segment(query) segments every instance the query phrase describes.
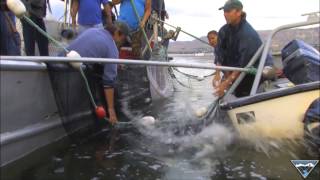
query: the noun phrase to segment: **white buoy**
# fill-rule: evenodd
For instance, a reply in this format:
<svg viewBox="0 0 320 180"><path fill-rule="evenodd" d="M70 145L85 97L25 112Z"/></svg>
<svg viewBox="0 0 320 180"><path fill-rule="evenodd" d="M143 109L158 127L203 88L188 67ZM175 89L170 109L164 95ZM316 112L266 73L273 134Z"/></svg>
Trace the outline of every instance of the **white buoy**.
<svg viewBox="0 0 320 180"><path fill-rule="evenodd" d="M195 111L195 115L200 118L201 117L202 117L207 113L208 109L207 107L202 107L200 108Z"/></svg>
<svg viewBox="0 0 320 180"><path fill-rule="evenodd" d="M66 56L66 57L77 58L81 58L80 54L77 52L73 50L69 52ZM74 68L78 70L79 70L82 64L83 63L77 62L70 62L70 65Z"/></svg>
<svg viewBox="0 0 320 180"><path fill-rule="evenodd" d="M7 1L7 5L10 11L12 11L15 15L16 16L19 18L24 17L22 16L26 13L26 9L24 4L19 0L7 0L6 3Z"/></svg>
<svg viewBox="0 0 320 180"><path fill-rule="evenodd" d="M148 127L154 125L156 121L154 117L152 116L143 116L145 117L141 118L140 122L143 126L147 126Z"/></svg>

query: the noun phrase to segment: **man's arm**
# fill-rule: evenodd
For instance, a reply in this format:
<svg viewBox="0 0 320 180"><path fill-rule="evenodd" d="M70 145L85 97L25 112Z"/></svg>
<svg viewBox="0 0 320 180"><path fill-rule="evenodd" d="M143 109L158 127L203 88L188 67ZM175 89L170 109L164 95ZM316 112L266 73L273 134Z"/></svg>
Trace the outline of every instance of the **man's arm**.
<svg viewBox="0 0 320 180"><path fill-rule="evenodd" d="M144 28L147 21L151 14L151 0L146 0L144 15L141 21L140 27L143 28Z"/></svg>
<svg viewBox="0 0 320 180"><path fill-rule="evenodd" d="M76 28L77 22L76 16L77 16L79 8L79 1L77 0L72 0L71 5L70 14L72 18L72 27L75 28Z"/></svg>
<svg viewBox="0 0 320 180"><path fill-rule="evenodd" d="M114 107L114 88L117 75L117 65L113 64L105 64L104 66L103 81L105 96L108 108L109 118L110 123L113 124L117 123L117 118ZM115 58L118 56L109 56Z"/></svg>
<svg viewBox="0 0 320 180"><path fill-rule="evenodd" d="M121 0L112 0L112 5L114 5L112 6L117 5L121 3Z"/></svg>
<svg viewBox="0 0 320 180"><path fill-rule="evenodd" d="M215 92L215 93L218 97L222 97L231 86L238 77L239 77L240 73L239 71L232 71L226 78L217 88Z"/></svg>
<svg viewBox="0 0 320 180"><path fill-rule="evenodd" d="M104 91L107 103L109 116L109 120L111 124L114 124L118 122L114 107L114 88L110 88L112 87L108 88L105 88Z"/></svg>
<svg viewBox="0 0 320 180"><path fill-rule="evenodd" d="M221 76L220 73L221 75L221 70L216 70L216 71L213 78L212 83L213 87L216 88L220 85L221 80ZM216 63L217 66L221 66L221 64L220 63Z"/></svg>
<svg viewBox="0 0 320 180"><path fill-rule="evenodd" d="M112 2L111 4L107 2L108 3L105 3L103 4L104 8L104 13L106 16L106 24L107 26L111 26L112 24L112 12L111 14L112 10L112 5L111 7Z"/></svg>

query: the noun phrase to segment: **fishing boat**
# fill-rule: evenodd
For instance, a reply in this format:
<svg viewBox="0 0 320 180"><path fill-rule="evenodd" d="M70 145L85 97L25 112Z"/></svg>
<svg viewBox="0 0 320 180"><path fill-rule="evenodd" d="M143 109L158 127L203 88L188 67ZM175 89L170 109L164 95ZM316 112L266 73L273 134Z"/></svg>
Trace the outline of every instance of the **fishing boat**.
<svg viewBox="0 0 320 180"><path fill-rule="evenodd" d="M262 51L259 68L255 79L250 96L228 100L224 100L220 105L221 109L227 113L233 125L241 138L252 140L261 138L272 139L303 139L307 135L315 139L319 139L319 134L320 123L318 119L312 122L305 120L306 114L311 104L320 97L319 64L320 66L319 52L313 48L298 40L290 42L282 51L282 60L284 68L284 72L287 78L283 78L276 80L268 81L268 88L264 88L257 92L260 79L263 73L261 69L266 59L266 56L270 49L272 39L276 33L282 30L314 24L319 24L318 18L316 20L286 25L276 28L270 35L264 47L259 49L256 55L259 57ZM314 78L310 78L309 73L313 73ZM237 86L236 82L231 91ZM236 81L240 82L241 78Z"/></svg>
<svg viewBox="0 0 320 180"><path fill-rule="evenodd" d="M87 65L84 71L86 82L78 70L71 67L68 63L62 62L32 62L29 57L24 56L18 61L14 58L9 58L1 57L0 65L1 69L1 137L0 141L1 145L1 167L4 167L55 142L57 142L67 137L77 141L82 138L81 134L89 129L101 128L102 123L106 128L106 120L98 120L92 101L98 105L105 106L105 100L102 87L102 77L103 67L100 63ZM170 96L173 92L173 90L168 73L168 67L146 67L142 65L134 66L121 66L118 71L118 79L116 91L116 110L120 118L130 118L137 115L152 103L152 101L159 100ZM48 35L67 45L68 41L63 35L63 32L68 31L70 26L65 19L65 23L54 20L51 16L45 22L50 29ZM131 58L136 59L132 55L130 47L123 47L120 52L120 58L127 59ZM160 53L161 49L152 48L151 58L156 55L158 60L167 61L166 53ZM54 57L61 49L51 44L50 53ZM158 25L156 22L153 30L157 32ZM65 16L67 10L69 5L65 3ZM86 90L89 88L91 93Z"/></svg>

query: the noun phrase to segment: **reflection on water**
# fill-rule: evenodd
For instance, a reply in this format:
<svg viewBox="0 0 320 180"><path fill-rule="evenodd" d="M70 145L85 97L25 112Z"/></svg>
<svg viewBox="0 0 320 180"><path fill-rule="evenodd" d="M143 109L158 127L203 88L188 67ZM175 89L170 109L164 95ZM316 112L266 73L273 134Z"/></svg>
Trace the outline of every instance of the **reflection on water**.
<svg viewBox="0 0 320 180"><path fill-rule="evenodd" d="M238 139L236 134L227 123L214 123L207 127L203 128L199 124L194 112L199 108L208 106L216 98L212 95L211 78L206 78L201 81L186 78L183 74L175 72L177 78L184 84L188 84L191 88L184 87L176 83L174 96L169 100L153 104L147 112L157 118L155 124L147 126L139 124L139 117L134 117L133 124L119 129L105 130L90 138L84 144L78 145L71 144L63 153L57 153L48 161L30 168L20 175L21 179L29 179L38 180L42 179L73 180L78 180L145 179L191 180L214 179L302 179L289 160L294 159L320 159L315 155L311 155L300 142L286 142L264 141L248 142ZM193 70L180 68L179 70L193 75L203 77L213 72L209 70ZM176 57L174 61L193 62L204 62L208 63L213 61L205 59L191 60L195 57ZM310 176L309 179L319 179L319 165Z"/></svg>

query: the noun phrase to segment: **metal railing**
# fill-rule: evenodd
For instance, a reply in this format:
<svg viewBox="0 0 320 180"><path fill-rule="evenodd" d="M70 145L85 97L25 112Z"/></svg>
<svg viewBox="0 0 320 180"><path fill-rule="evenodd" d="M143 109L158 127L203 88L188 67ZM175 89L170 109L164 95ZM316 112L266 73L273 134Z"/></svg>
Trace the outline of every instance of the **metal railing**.
<svg viewBox="0 0 320 180"><path fill-rule="evenodd" d="M266 44L263 51L262 56L261 56L259 65L255 79L250 93L251 96L256 94L258 89L259 83L261 79L263 68L267 58L271 44L271 42L276 33L283 30L299 27L312 25L319 24L319 20L311 20L313 21L309 21L303 22L290 24L281 26L273 30L272 32L269 36L266 42Z"/></svg>

